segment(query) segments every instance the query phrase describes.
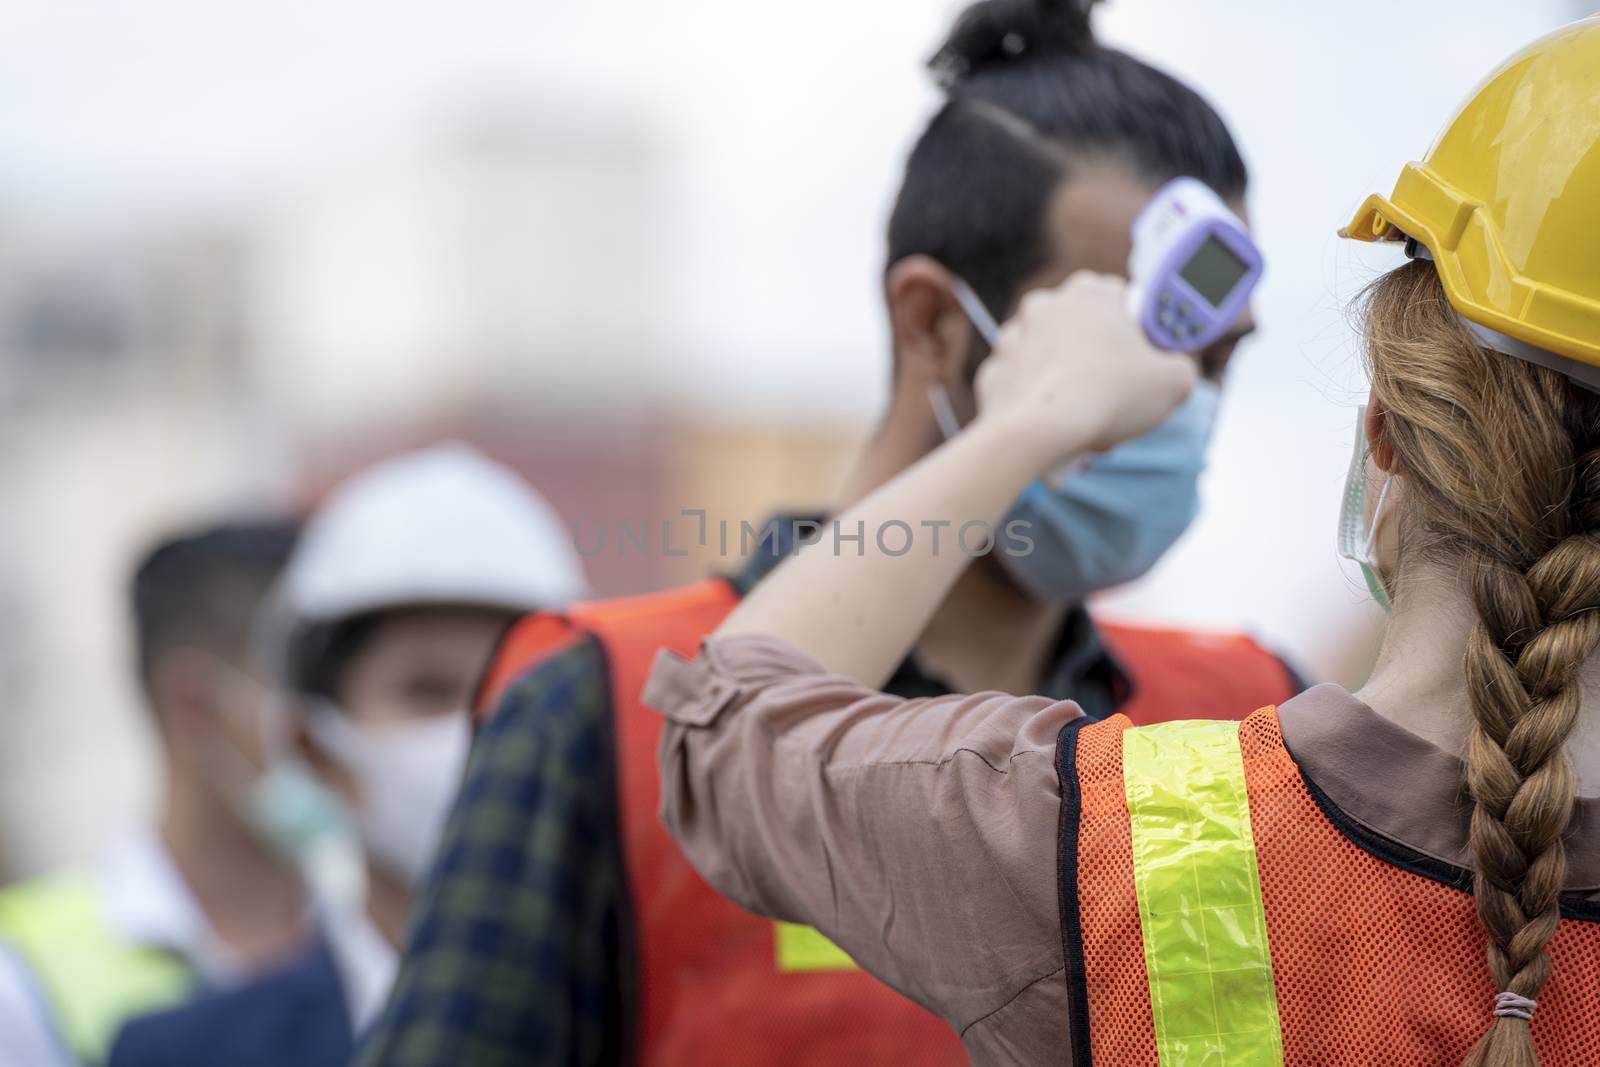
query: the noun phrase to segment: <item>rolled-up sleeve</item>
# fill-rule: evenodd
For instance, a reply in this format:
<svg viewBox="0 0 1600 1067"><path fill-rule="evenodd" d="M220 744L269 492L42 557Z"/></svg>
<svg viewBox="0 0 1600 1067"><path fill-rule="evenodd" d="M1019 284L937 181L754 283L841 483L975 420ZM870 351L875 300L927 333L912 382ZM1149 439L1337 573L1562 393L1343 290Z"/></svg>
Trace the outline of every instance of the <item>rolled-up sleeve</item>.
<svg viewBox="0 0 1600 1067"><path fill-rule="evenodd" d="M1063 727L1083 714L1075 703L992 693L906 701L826 673L804 654L771 638L743 635L709 641L697 660L660 652L644 700L667 716L661 751L663 819L695 868L719 891L757 914L815 926L873 974L963 1030L1062 969L1056 862L1061 797L1054 766L1055 742Z"/></svg>

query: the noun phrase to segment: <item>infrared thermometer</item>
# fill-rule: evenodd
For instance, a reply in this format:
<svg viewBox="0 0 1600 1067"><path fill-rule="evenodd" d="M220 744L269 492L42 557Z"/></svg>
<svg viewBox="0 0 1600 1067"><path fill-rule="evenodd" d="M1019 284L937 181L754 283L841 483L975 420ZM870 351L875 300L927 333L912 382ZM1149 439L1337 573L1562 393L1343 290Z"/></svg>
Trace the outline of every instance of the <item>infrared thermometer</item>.
<svg viewBox="0 0 1600 1067"><path fill-rule="evenodd" d="M1209 346L1225 334L1243 311L1263 273L1264 259L1243 224L1206 184L1186 176L1165 184L1134 220L1128 270L1130 280L1127 293L1129 311L1155 346L1169 351L1194 352ZM955 278L952 292L971 322L991 348L998 342L999 326L982 301L964 280Z"/></svg>
<svg viewBox="0 0 1600 1067"><path fill-rule="evenodd" d="M1264 259L1245 227L1213 190L1195 178L1181 177L1163 186L1135 219L1132 232L1133 246L1129 261L1129 310L1154 345L1166 350L1191 352L1204 348L1221 338L1239 317L1263 273Z"/></svg>

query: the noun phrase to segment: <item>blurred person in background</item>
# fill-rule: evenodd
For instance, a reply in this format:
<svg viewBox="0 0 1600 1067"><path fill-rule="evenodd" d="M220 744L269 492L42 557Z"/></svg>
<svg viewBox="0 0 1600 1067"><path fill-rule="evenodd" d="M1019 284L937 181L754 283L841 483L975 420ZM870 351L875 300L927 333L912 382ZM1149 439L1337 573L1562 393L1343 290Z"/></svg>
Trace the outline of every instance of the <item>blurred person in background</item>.
<svg viewBox="0 0 1600 1067"><path fill-rule="evenodd" d="M179 535L160 544L138 565L131 588L139 680L156 725L165 768L156 824L133 832L92 868L62 873L0 890L0 1063L28 1067L62 1064L102 1065L117 1030L127 1018L184 1000L200 991L230 984L293 955L308 938L306 897L297 869L270 845L247 798L249 782L263 765L264 707L251 677L261 673L250 639L257 610L289 557L296 533L289 524L226 524Z"/></svg>
<svg viewBox="0 0 1600 1067"><path fill-rule="evenodd" d="M467 707L497 640L512 620L529 610L555 608L586 591L585 577L564 525L541 497L516 474L460 444L447 444L384 461L341 484L309 519L265 626L282 652L284 745L275 755L280 771L310 775L348 816L341 825L303 833L302 839L353 845L354 866L303 855L315 899L320 939L309 953L251 984L130 1024L110 1057L115 1067L185 1067L189 1065L340 1067L350 1059L354 1041L387 996L413 895L428 869L467 761L472 726Z"/></svg>
<svg viewBox="0 0 1600 1067"><path fill-rule="evenodd" d="M636 1057L652 1067L711 1064L942 1064L966 1062L955 1031L871 978L814 931L759 919L725 902L694 874L658 822L660 719L638 703L650 661L662 644L688 653L794 545L795 524L783 516L764 552L735 577L632 600L588 604L523 620L501 646L479 705L486 723L442 865L424 899L396 992L367 1052L367 1064L614 1063ZM974 416L974 378L988 353L957 297L961 280L1001 319L1027 294L1082 270L1125 272L1134 219L1158 187L1178 175L1200 178L1242 215L1247 169L1223 121L1198 94L1166 74L1092 39L1088 3L990 0L967 9L932 64L947 98L913 148L891 221L884 289L892 340L891 404L838 501L841 509L893 478L941 443L940 409L958 424ZM951 589L888 685L905 698L1005 687L1078 699L1095 718L1122 711L1145 723L1187 715L1228 717L1293 696L1302 686L1280 659L1242 635L1206 635L1099 624L1084 606L1091 593L1140 577L1191 522L1220 387L1236 344L1253 327L1247 313L1228 336L1198 355L1202 383L1178 413L1129 449L1026 504L1037 548L1008 568L986 557Z"/></svg>
<svg viewBox="0 0 1600 1067"><path fill-rule="evenodd" d="M1244 722L1096 720L1070 699L988 692L911 702L881 691L967 561L931 552L801 553L750 594L691 662L663 653L648 698L669 717L662 748L663 816L701 873L757 912L820 925L870 969L962 1028L975 1064L1077 1064L1572 1067L1600 1062L1600 416L1600 16L1587 18L1520 49L1477 86L1419 162L1405 164L1390 196L1368 196L1341 235L1403 246L1410 260L1370 285L1360 307L1372 388L1358 417L1338 537L1392 616L1375 671L1357 694L1326 684L1275 707L1239 706ZM1018 311L979 380L981 414L970 429L850 510L853 522L928 516L992 521L1035 476L1148 427L1192 385L1193 370L1150 345L1129 316L1121 282L1083 274Z"/></svg>

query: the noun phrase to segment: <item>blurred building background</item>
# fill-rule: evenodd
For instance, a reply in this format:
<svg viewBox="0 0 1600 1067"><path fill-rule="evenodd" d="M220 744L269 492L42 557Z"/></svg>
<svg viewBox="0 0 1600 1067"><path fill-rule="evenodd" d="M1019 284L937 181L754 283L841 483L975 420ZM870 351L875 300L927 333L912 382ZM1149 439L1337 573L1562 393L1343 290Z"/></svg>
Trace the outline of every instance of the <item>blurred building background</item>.
<svg viewBox="0 0 1600 1067"><path fill-rule="evenodd" d="M737 525L779 507L823 507L887 391L886 331L878 311L883 229L903 154L937 99L919 67L958 6L948 0L819 0L800 9L700 0L680 4L407 0L157 1L109 7L84 0L8 0L0 51L0 874L22 873L85 854L149 803L153 753L131 682L124 599L129 566L150 540L177 524L224 514L302 507L359 463L446 435L469 439L525 471L581 532L651 522L692 507ZM1332 236L1367 192L1388 189L1402 161L1419 156L1462 93L1514 45L1594 8L1568 0L1297 4L1258 0L1116 0L1100 13L1101 35L1192 80L1230 119L1255 172L1251 209L1271 267L1257 307L1263 330L1235 363L1199 525L1149 580L1105 598L1108 614L1254 629L1318 677L1359 682L1381 621L1332 553L1336 508L1364 384L1345 306L1361 286L1394 261L1392 252L1344 246ZM689 553L600 551L587 562L605 593L658 587L737 562L677 540Z"/></svg>

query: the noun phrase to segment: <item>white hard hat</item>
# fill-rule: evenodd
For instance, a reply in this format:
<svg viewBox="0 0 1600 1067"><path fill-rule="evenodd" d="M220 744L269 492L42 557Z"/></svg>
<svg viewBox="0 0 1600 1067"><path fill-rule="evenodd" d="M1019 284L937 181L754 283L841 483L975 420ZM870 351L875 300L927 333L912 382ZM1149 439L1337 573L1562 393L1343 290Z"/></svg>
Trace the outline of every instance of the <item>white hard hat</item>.
<svg viewBox="0 0 1600 1067"><path fill-rule="evenodd" d="M296 625L335 622L369 611L423 604L469 605L521 611L558 608L588 592L583 566L560 518L538 493L515 473L465 445L451 442L389 459L360 472L337 487L307 522L284 576L281 607Z"/></svg>

